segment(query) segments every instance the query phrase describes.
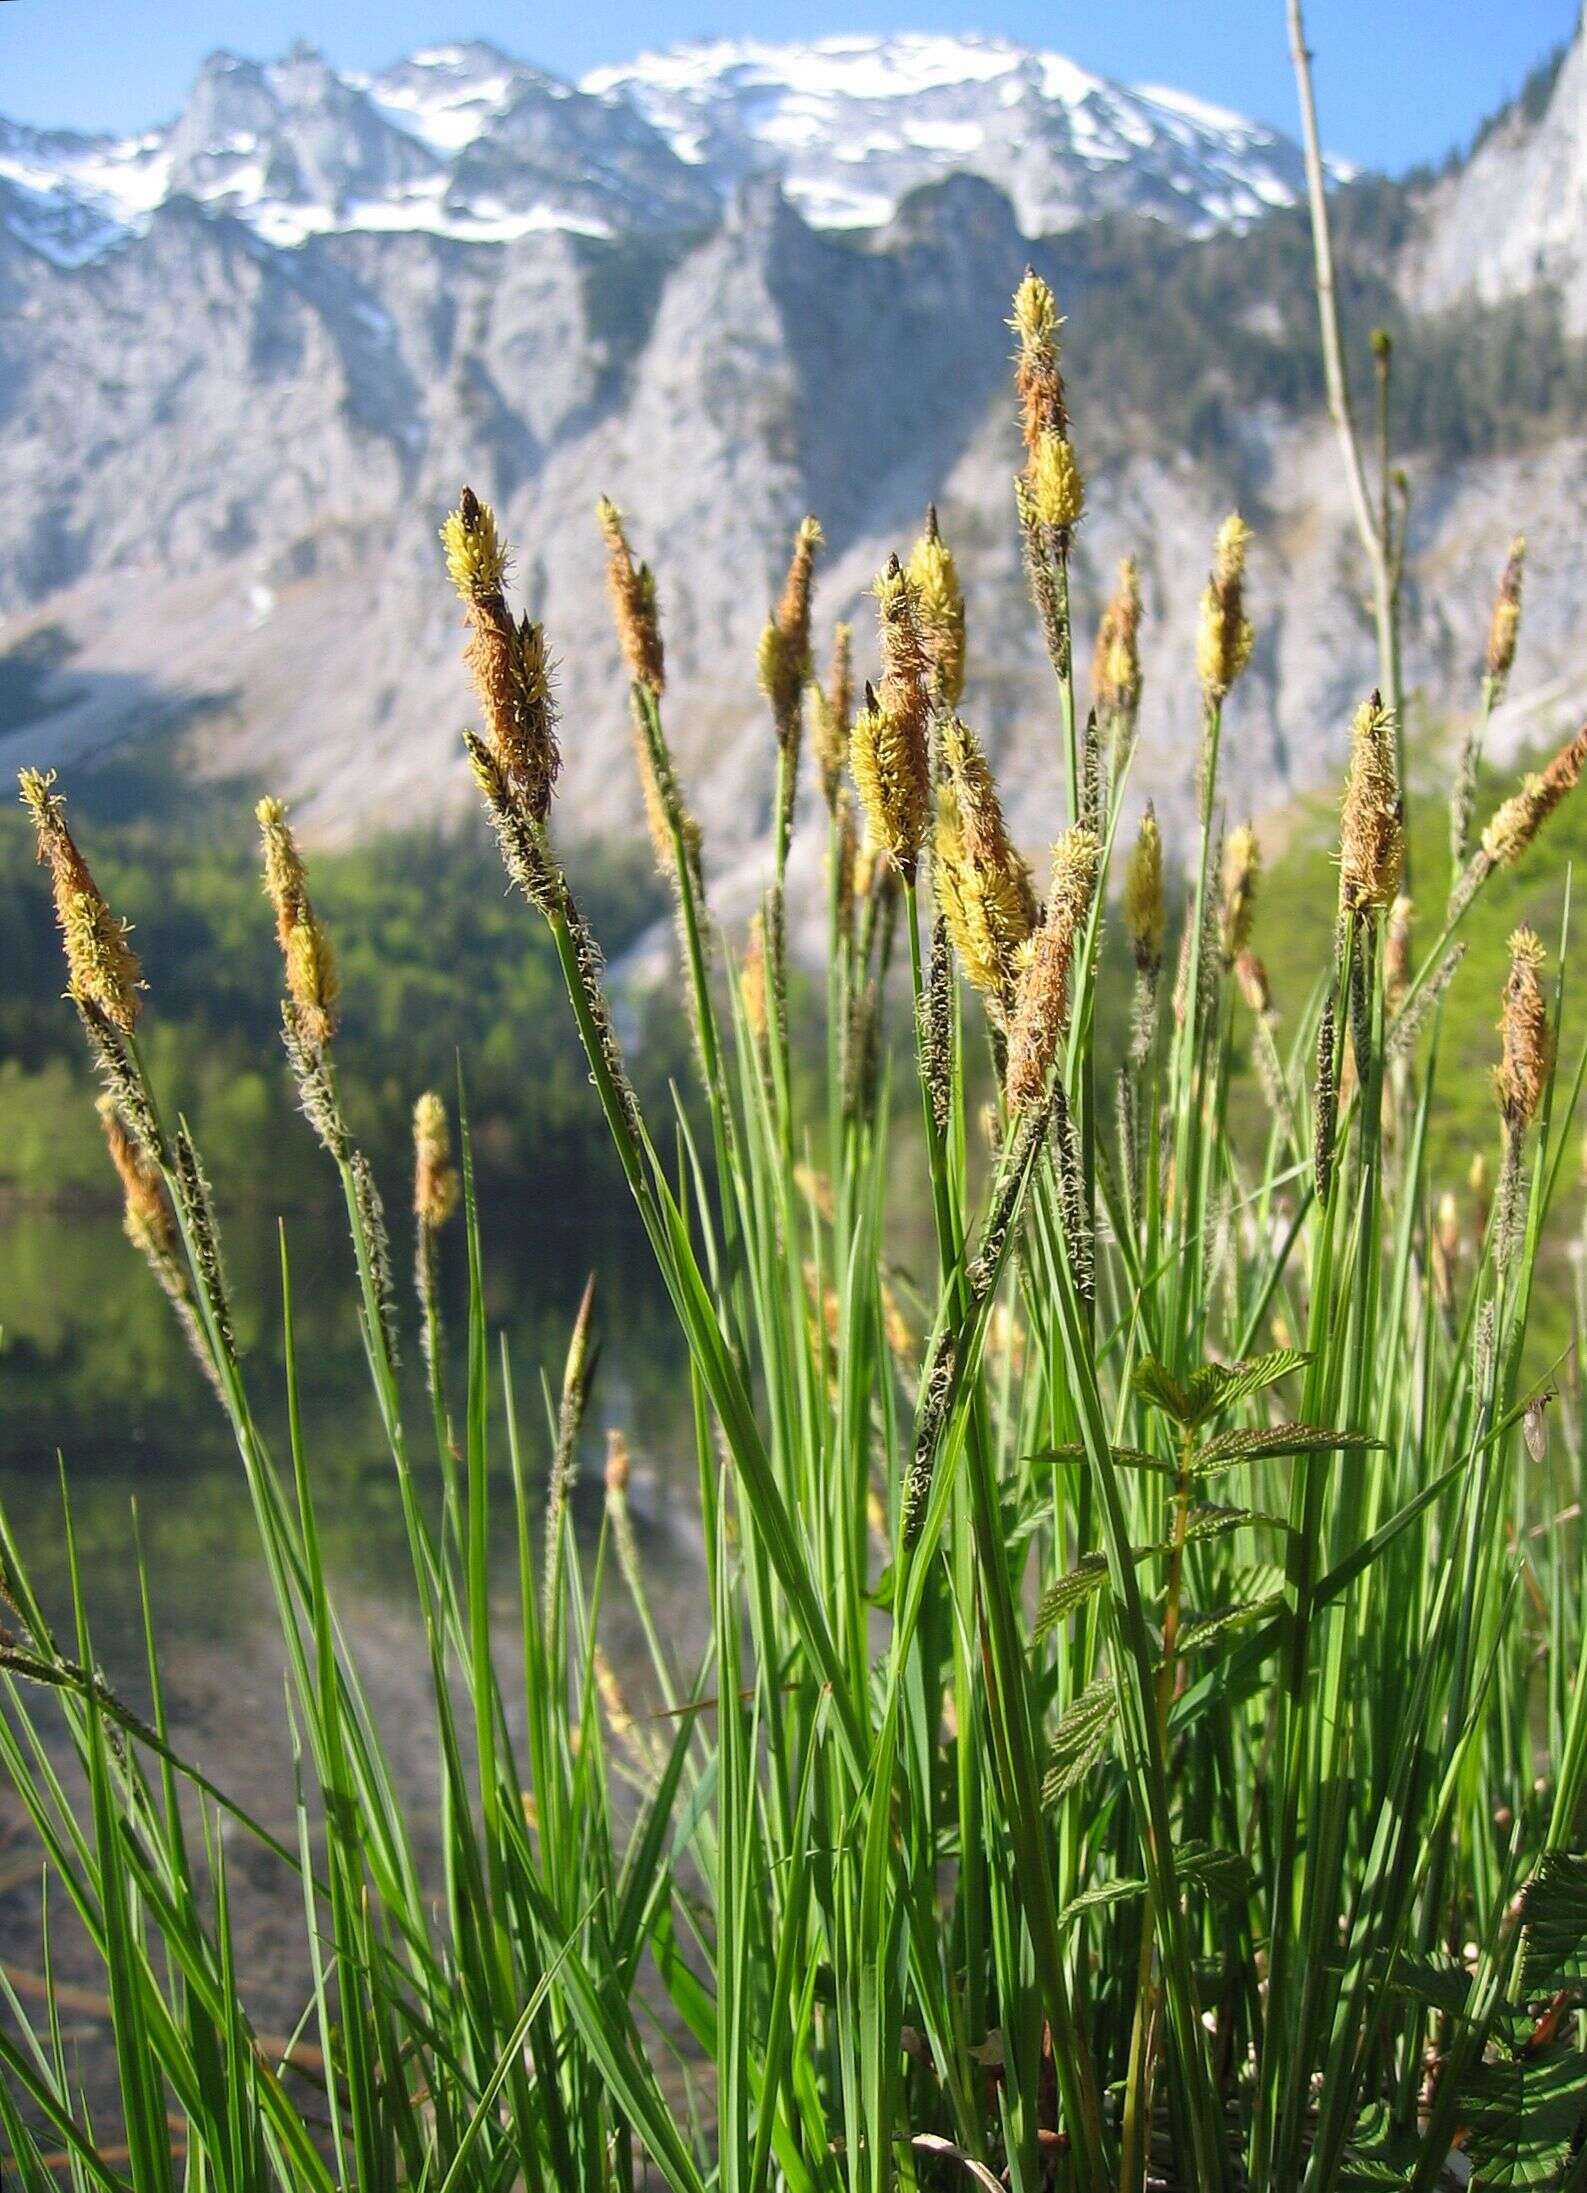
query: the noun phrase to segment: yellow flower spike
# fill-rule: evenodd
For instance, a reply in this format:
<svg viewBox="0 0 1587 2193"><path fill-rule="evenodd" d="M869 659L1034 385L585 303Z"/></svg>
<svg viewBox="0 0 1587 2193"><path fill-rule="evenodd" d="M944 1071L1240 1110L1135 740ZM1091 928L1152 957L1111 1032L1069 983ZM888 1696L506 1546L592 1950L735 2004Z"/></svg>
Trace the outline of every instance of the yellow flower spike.
<svg viewBox="0 0 1587 2193"><path fill-rule="evenodd" d="M1342 809L1339 906L1341 915L1387 913L1398 894L1404 859L1404 816L1398 776L1393 717L1375 691L1356 713Z"/></svg>
<svg viewBox="0 0 1587 2193"><path fill-rule="evenodd" d="M55 773L24 769L19 774L20 798L34 825L37 860L50 870L55 913L67 964L70 993L94 1006L123 1034L133 1033L139 1014L140 966L128 940L128 925L113 914L73 839L64 818L64 799L54 791Z"/></svg>

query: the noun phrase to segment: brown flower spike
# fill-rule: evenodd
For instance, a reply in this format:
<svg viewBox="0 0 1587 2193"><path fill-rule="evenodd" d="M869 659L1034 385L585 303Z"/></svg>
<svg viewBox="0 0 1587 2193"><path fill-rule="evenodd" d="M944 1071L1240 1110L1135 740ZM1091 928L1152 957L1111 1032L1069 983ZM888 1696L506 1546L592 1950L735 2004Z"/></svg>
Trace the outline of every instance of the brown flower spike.
<svg viewBox="0 0 1587 2193"><path fill-rule="evenodd" d="M545 819L560 762L556 740L550 666L542 628L525 617L514 623L503 592L509 559L492 511L467 486L441 530L448 572L464 606L470 636L464 652L492 751L504 777L537 822Z"/></svg>
<svg viewBox="0 0 1587 2193"><path fill-rule="evenodd" d="M288 995L301 1034L317 1049L323 1048L334 1033L339 981L329 939L313 911L307 891L305 871L281 801L266 796L255 808L263 845L265 889L275 911L278 940L283 954Z"/></svg>
<svg viewBox="0 0 1587 2193"><path fill-rule="evenodd" d="M1128 555L1119 563L1116 588L1106 605L1097 631L1092 670L1093 701L1099 715L1132 720L1139 706L1141 687L1139 632L1142 609L1137 560Z"/></svg>
<svg viewBox="0 0 1587 2193"><path fill-rule="evenodd" d="M603 496L597 506L597 522L607 548L608 588L622 655L632 680L660 699L665 687L664 659L654 578L648 564L634 562L619 509Z"/></svg>
<svg viewBox="0 0 1587 2193"><path fill-rule="evenodd" d="M850 744L851 766L873 843L907 884L913 883L929 815L930 775L927 736L929 713L926 661L914 589L894 556L876 585L883 670L879 689L866 688L865 704L854 722Z"/></svg>
<svg viewBox="0 0 1587 2193"><path fill-rule="evenodd" d="M933 875L940 908L967 979L1003 1012L1011 1005L1023 953L1034 927L1036 910L1029 870L1009 840L994 780L978 740L956 717L944 728Z"/></svg>
<svg viewBox="0 0 1587 2193"><path fill-rule="evenodd" d="M1519 632L1526 544L1524 535L1517 534L1512 541L1492 608L1485 660L1485 672L1492 698L1496 700L1503 690L1514 662Z"/></svg>
<svg viewBox="0 0 1587 2193"><path fill-rule="evenodd" d="M1006 1092L1011 1108L1026 1109L1041 1101L1067 1017L1070 973L1081 930L1091 904L1098 874L1099 848L1095 834L1078 824L1067 830L1054 847L1051 883L1042 924L1036 933L1033 954L1019 986L1009 1040Z"/></svg>
<svg viewBox="0 0 1587 2193"><path fill-rule="evenodd" d="M1506 1126L1523 1131L1537 1116L1552 1064L1552 1040L1541 977L1546 952L1535 932L1525 927L1515 930L1509 944L1511 963L1503 994L1501 1063L1495 1070L1496 1093Z"/></svg>
<svg viewBox="0 0 1587 2193"><path fill-rule="evenodd" d="M1339 907L1341 915L1387 913L1398 894L1404 859L1404 814L1398 778L1393 717L1375 690L1354 716L1341 822Z"/></svg>
<svg viewBox="0 0 1587 2193"><path fill-rule="evenodd" d="M132 1034L139 1014L140 965L127 940L128 925L116 917L100 892L65 823L63 798L53 791L54 773L25 769L19 773L20 797L34 824L38 861L50 869L56 917L67 961L70 995L96 1008L122 1035Z"/></svg>
<svg viewBox="0 0 1587 2193"><path fill-rule="evenodd" d="M1213 568L1202 600L1197 639L1197 668L1208 707L1220 704L1248 665L1254 644L1254 631L1244 607L1244 578L1250 531L1237 511L1225 518L1216 538Z"/></svg>
<svg viewBox="0 0 1587 2193"><path fill-rule="evenodd" d="M415 1176L414 1213L426 1227L438 1231L455 1212L461 1195L460 1183L452 1155L450 1130L445 1104L435 1091L426 1091L416 1102L414 1113Z"/></svg>
<svg viewBox="0 0 1587 2193"><path fill-rule="evenodd" d="M758 653L758 682L771 707L779 745L789 749L799 737L801 700L810 672L810 613L815 554L823 539L815 517L805 517L798 529L781 597L762 633Z"/></svg>
<svg viewBox="0 0 1587 2193"><path fill-rule="evenodd" d="M932 699L937 709L956 709L964 692L966 662L966 622L964 598L953 555L941 536L935 504L928 508L925 530L912 549L907 570L917 595L922 633L928 661Z"/></svg>
<svg viewBox="0 0 1587 2193"><path fill-rule="evenodd" d="M1526 775L1519 791L1497 809L1483 834L1482 851L1492 865L1511 865L1518 861L1552 812L1576 785L1587 765L1587 726L1583 727L1552 759L1542 773Z"/></svg>

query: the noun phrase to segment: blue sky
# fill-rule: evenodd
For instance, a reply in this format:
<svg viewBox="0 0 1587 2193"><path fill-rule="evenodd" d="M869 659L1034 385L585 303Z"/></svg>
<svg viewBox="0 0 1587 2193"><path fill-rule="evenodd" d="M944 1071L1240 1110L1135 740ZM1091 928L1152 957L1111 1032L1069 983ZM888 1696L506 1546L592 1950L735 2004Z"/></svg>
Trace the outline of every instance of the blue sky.
<svg viewBox="0 0 1587 2193"><path fill-rule="evenodd" d="M702 35L788 37L902 28L991 31L1061 51L1094 70L1126 80L1163 82L1288 127L1294 118L1281 0L592 0L575 7L525 0L0 0L0 114L34 122L121 130L164 118L179 105L201 54L218 45L265 56L306 35L339 66L377 67L418 45L477 35L568 76L653 46ZM1308 14L1327 143L1346 157L1393 169L1440 157L1522 81L1529 68L1575 27L1579 0L1310 0Z"/></svg>

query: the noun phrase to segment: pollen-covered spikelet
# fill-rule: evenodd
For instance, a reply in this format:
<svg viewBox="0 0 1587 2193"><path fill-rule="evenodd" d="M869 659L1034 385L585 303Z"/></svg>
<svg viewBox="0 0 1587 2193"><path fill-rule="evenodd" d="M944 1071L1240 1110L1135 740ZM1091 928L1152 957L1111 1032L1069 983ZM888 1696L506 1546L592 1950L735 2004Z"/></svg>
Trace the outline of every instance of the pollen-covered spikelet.
<svg viewBox="0 0 1587 2193"><path fill-rule="evenodd" d="M128 1238L153 1265L176 1263L180 1245L176 1218L159 1168L128 1131L110 1094L103 1092L95 1105L105 1133L109 1152L124 1193L124 1226Z"/></svg>
<svg viewBox="0 0 1587 2193"><path fill-rule="evenodd" d="M955 717L943 730L941 782L939 788L933 875L941 910L967 979L1002 1011L1011 1003L1022 952L1035 926L1036 908L1029 870L1008 837L995 783L977 738Z"/></svg>
<svg viewBox="0 0 1587 2193"><path fill-rule="evenodd" d="M454 1213L460 1197L460 1183L453 1159L449 1124L445 1104L437 1092L427 1091L418 1098L414 1111L415 1179L414 1212L430 1229L440 1229Z"/></svg>
<svg viewBox="0 0 1587 2193"><path fill-rule="evenodd" d="M1587 764L1587 725L1555 755L1542 772L1525 776L1521 788L1496 811L1483 834L1482 849L1490 865L1510 865L1519 860L1553 810L1577 784Z"/></svg>
<svg viewBox="0 0 1587 2193"><path fill-rule="evenodd" d="M597 522L607 549L608 588L622 656L632 679L659 699L665 687L664 659L654 578L647 563L636 564L628 542L621 513L608 498L602 497L597 504Z"/></svg>
<svg viewBox="0 0 1587 2193"><path fill-rule="evenodd" d="M492 751L508 783L537 821L544 819L560 764L556 741L550 665L542 629L524 617L515 623L502 591L509 560L492 511L465 486L457 509L448 516L441 530L448 572L463 603L469 634L465 655Z"/></svg>
<svg viewBox="0 0 1587 2193"><path fill-rule="evenodd" d="M1244 607L1244 579L1250 532L1238 512L1231 512L1221 525L1216 538L1213 567L1202 599L1197 637L1197 670L1208 706L1221 703L1250 662L1255 633Z"/></svg>
<svg viewBox="0 0 1587 2193"><path fill-rule="evenodd" d="M127 940L128 926L112 913L65 824L63 798L53 791L54 773L25 769L19 773L20 796L36 833L37 859L50 870L55 911L67 963L70 995L94 1008L122 1035L132 1034L139 1014L140 965Z"/></svg>
<svg viewBox="0 0 1587 2193"><path fill-rule="evenodd" d="M746 1023L755 1043L763 1046L767 1039L769 1026L764 917L758 910L751 918L745 950L739 971L739 992Z"/></svg>
<svg viewBox="0 0 1587 2193"><path fill-rule="evenodd" d="M1394 719L1375 690L1358 710L1352 724L1350 756L1343 799L1341 823L1339 905L1341 915L1382 913L1391 908L1399 890L1404 858L1404 813L1397 771Z"/></svg>
<svg viewBox="0 0 1587 2193"><path fill-rule="evenodd" d="M1525 927L1516 930L1509 939L1510 967L1503 993L1503 1013L1499 1024L1502 1040L1502 1058L1494 1074L1500 1110L1508 1127L1525 1129L1537 1117L1552 1063L1552 1040L1541 976L1545 953L1537 933Z"/></svg>
<svg viewBox="0 0 1587 2193"><path fill-rule="evenodd" d="M1485 658L1485 675L1489 685L1491 699L1496 699L1503 690L1514 662L1519 632L1526 543L1524 535L1517 534L1512 540L1492 606Z"/></svg>
<svg viewBox="0 0 1587 2193"><path fill-rule="evenodd" d="M1099 848L1095 834L1078 824L1067 830L1054 847L1051 882L1042 922L1035 934L1034 947L1019 984L1010 1028L1006 1088L1011 1107L1021 1110L1040 1102L1067 1016L1070 973L1080 934L1090 907L1098 874Z"/></svg>
<svg viewBox="0 0 1587 2193"><path fill-rule="evenodd" d="M935 504L929 506L925 530L912 548L907 571L917 595L920 624L928 661L932 699L939 709L956 709L964 691L966 656L966 626L964 598L952 552L941 537Z"/></svg>
<svg viewBox="0 0 1587 2193"><path fill-rule="evenodd" d="M1015 294L1011 324L1017 336L1016 388L1026 460L1018 484L1021 513L1026 521L1060 536L1060 544L1083 513L1084 484L1070 440L1068 412L1059 361L1059 330L1062 324L1050 286L1029 268Z"/></svg>
<svg viewBox="0 0 1587 2193"><path fill-rule="evenodd" d="M815 554L823 539L817 519L807 516L798 528L782 593L760 637L757 662L758 683L770 704L779 744L786 748L798 739L802 695L810 673L810 613Z"/></svg>
<svg viewBox="0 0 1587 2193"><path fill-rule="evenodd" d="M334 1032L339 983L330 943L309 902L304 869L281 801L267 796L255 807L264 851L264 882L274 910L285 967L287 991L301 1032L313 1047L322 1049Z"/></svg>
<svg viewBox="0 0 1587 2193"><path fill-rule="evenodd" d="M1026 478L1030 510L1038 523L1046 528L1067 531L1077 524L1084 511L1085 485L1070 441L1052 430L1042 433L1031 459Z"/></svg>
<svg viewBox="0 0 1587 2193"><path fill-rule="evenodd" d="M813 681L811 691L813 741L823 796L830 813L836 816L853 712L852 659L852 628L846 623L835 626L832 654L825 688Z"/></svg>
<svg viewBox="0 0 1587 2193"><path fill-rule="evenodd" d="M1234 974L1243 999L1250 1010L1260 1018L1267 1018L1273 1011L1269 977L1265 963L1258 954L1248 948L1239 952L1234 961Z"/></svg>
<svg viewBox="0 0 1587 2193"><path fill-rule="evenodd" d="M1413 901L1402 892L1393 900L1385 935L1384 978L1386 1002L1391 1013L1398 1011L1408 992L1413 972Z"/></svg>
<svg viewBox="0 0 1587 2193"><path fill-rule="evenodd" d="M1142 610L1137 560L1128 555L1119 563L1116 586L1104 609L1099 625L1093 655L1092 681L1094 706L1105 717L1132 719L1139 707L1141 687L1139 628Z"/></svg>
<svg viewBox="0 0 1587 2193"><path fill-rule="evenodd" d="M1220 882L1219 939L1225 965L1231 967L1249 944L1260 872L1260 849L1255 830L1248 821L1231 831L1224 845Z"/></svg>
<svg viewBox="0 0 1587 2193"><path fill-rule="evenodd" d="M879 689L866 688L864 705L855 719L850 740L851 767L874 845L906 882L912 884L929 816L930 772L927 741L928 705L925 658L913 588L894 556L876 586L883 671Z"/></svg>
<svg viewBox="0 0 1587 2193"><path fill-rule="evenodd" d="M1059 360L1059 333L1062 323L1052 289L1032 268L1028 268L1014 295L1010 325L1017 337L1016 388L1019 402L1021 430L1028 456L1033 457L1043 432L1067 434L1068 416Z"/></svg>
<svg viewBox="0 0 1587 2193"><path fill-rule="evenodd" d="M1155 974L1161 967L1166 931L1162 842L1153 804L1147 802L1125 870L1123 905L1125 927L1137 968L1144 973Z"/></svg>

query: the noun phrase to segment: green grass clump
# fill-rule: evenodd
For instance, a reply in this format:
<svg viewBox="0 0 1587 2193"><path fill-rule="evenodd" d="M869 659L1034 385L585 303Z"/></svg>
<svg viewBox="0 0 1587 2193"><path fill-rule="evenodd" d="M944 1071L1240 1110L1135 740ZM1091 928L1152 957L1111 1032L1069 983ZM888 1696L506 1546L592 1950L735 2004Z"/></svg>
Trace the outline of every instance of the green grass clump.
<svg viewBox="0 0 1587 2193"><path fill-rule="evenodd" d="M45 781L28 780L134 1235L190 1335L236 1441L285 1644L296 1783L285 1833L246 1816L171 1747L152 1632L145 1719L101 1676L75 1555L69 1629L54 1631L6 1525L3 1764L106 1974L121 2122L88 2115L54 2008L0 2031L0 2115L18 2184L151 2188L675 2188L677 2193L889 2193L892 2187L1436 2188L1456 2155L1488 2186L1584 2183L1587 1701L1578 1417L1527 1364L1535 1271L1569 1166L1582 1052L1561 1053L1568 927L1514 941L1485 1002L1504 1072L1489 1209L1449 1226L1428 1152L1443 1078L1450 949L1523 862L1580 751L1439 862L1412 833L1421 922L1408 934L1396 726L1375 697L1362 707L1314 965L1273 1020L1258 962L1265 899L1249 834L1222 836L1219 776L1252 639L1240 521L1220 529L1196 653L1205 729L1180 966L1165 965L1164 848L1126 823L1139 665L1126 585L1099 661L1100 722L1076 711L1067 554L1085 491L1069 433L1051 297L1032 275L1015 299L1027 465L1019 508L1071 813L1040 903L977 744L955 717L964 654L957 572L936 530L878 581L882 673L862 701L809 671L815 528L803 527L759 656L777 779L772 871L752 939L733 964L666 739L655 586L602 506L649 815L676 915L698 1090L669 1114L635 1095L610 1013L597 940L550 835L558 744L541 631L509 610L494 518L467 492L445 531L483 723L468 749L509 873L549 938L610 1140L687 1351L704 1644L663 1635L651 1611L619 1443L592 1558L573 1535L573 1487L598 1345L587 1304L559 1376L526 1402L491 1347L469 1138L423 1100L414 1198L424 1421L407 1421L397 1360L413 1344L382 1199L340 1091L338 1019L355 994L279 807L262 809L296 1090L344 1204L369 1382L398 1488L431 1679L442 1848L427 1870L329 1580L289 1260L282 1253L288 1439L273 1453L260 1429L200 1151L146 1068L124 943ZM804 731L816 746L829 837L826 980L815 1074L794 1071L786 868ZM295 2032L258 2033L233 1942L229 1880L241 1839L301 1902L307 1983ZM470 1276L465 1378L448 1382L436 1268L458 1202ZM639 1712L601 1648L616 1594L647 1644L654 1713ZM907 980L919 1109L893 1117L888 1019ZM1121 868L1129 1001L1103 996L1106 881ZM894 1200L930 1209L927 1260L899 1272ZM492 1556L507 1545L516 1573L506 1654ZM1102 1025L1128 1025L1116 1075L1102 1066Z"/></svg>

